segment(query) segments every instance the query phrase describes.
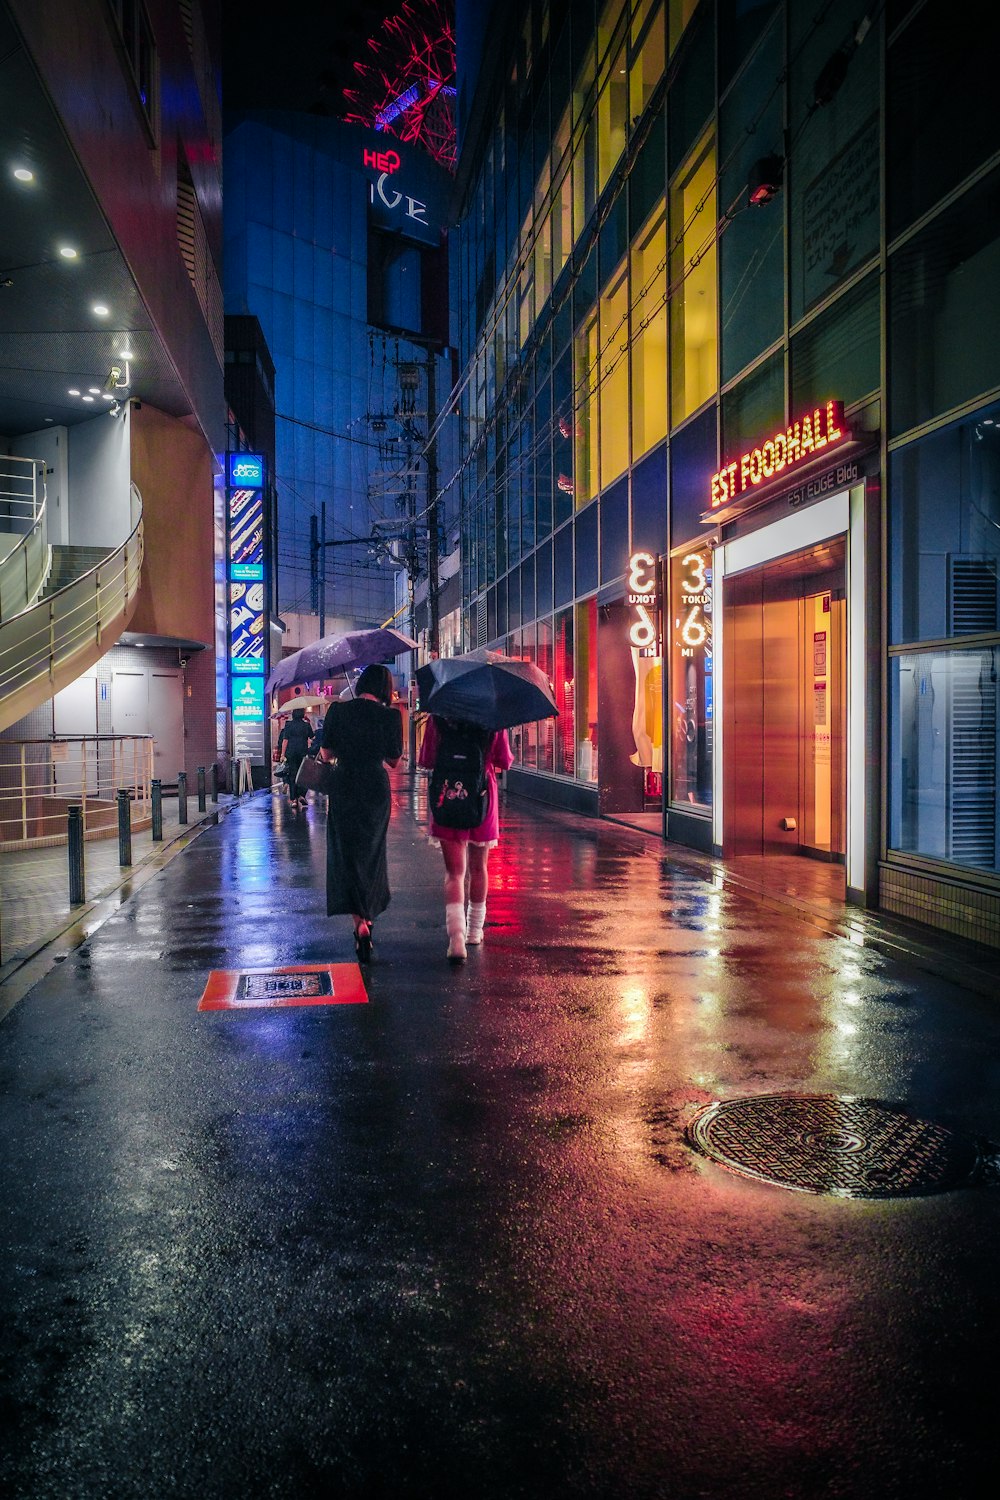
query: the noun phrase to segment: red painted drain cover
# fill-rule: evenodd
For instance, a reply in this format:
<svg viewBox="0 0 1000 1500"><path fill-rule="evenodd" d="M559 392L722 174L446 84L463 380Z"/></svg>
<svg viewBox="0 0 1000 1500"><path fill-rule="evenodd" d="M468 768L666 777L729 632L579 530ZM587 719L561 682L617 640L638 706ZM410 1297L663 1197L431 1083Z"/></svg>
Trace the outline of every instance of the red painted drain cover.
<svg viewBox="0 0 1000 1500"><path fill-rule="evenodd" d="M368 998L359 965L346 964L285 966L276 968L229 971L212 971L198 1005L199 1010L259 1008L284 1008L306 1005L367 1004Z"/></svg>

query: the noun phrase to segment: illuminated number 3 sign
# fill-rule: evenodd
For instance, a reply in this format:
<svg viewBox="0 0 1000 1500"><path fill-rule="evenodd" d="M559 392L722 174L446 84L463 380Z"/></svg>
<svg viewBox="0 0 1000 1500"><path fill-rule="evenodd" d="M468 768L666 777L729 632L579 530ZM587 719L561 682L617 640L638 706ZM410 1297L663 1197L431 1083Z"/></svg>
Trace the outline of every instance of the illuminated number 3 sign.
<svg viewBox="0 0 1000 1500"><path fill-rule="evenodd" d="M656 609L656 560L649 552L640 551L631 555L628 582L628 603L634 608L635 617L630 627L629 636L631 645L637 648L641 654L651 656L657 654L658 634L656 624L650 612Z"/></svg>
<svg viewBox="0 0 1000 1500"><path fill-rule="evenodd" d="M699 553L690 553L681 560L682 575L680 582L680 603L687 612L680 629L683 656L691 656L696 648L705 647L708 637L708 630L704 617L705 606L710 602L709 584L706 559Z"/></svg>

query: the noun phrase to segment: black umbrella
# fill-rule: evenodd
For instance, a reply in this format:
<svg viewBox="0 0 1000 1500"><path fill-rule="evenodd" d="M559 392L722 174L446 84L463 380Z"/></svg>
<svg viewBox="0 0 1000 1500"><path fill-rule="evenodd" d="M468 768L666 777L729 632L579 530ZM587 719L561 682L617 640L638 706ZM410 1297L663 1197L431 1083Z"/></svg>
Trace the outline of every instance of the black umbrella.
<svg viewBox="0 0 1000 1500"><path fill-rule="evenodd" d="M460 656L431 661L418 669L416 674L420 708L433 714L477 724L485 729L498 730L558 715L550 684L542 671L531 663L510 658L495 652L480 650Z"/></svg>
<svg viewBox="0 0 1000 1500"><path fill-rule="evenodd" d="M275 667L266 685L266 692L299 683L323 679L350 668L383 662L417 646L416 641L391 626L357 630L340 635L325 637L282 659Z"/></svg>

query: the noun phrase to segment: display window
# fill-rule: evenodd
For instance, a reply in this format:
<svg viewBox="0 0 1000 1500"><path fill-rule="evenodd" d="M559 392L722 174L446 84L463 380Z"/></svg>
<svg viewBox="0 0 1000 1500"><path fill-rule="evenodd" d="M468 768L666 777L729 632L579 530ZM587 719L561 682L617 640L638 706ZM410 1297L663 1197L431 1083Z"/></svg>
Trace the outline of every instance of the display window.
<svg viewBox="0 0 1000 1500"><path fill-rule="evenodd" d="M575 638L575 663L576 773L579 780L589 784L596 784L598 777L598 760L597 607L596 600L592 599L576 605Z"/></svg>
<svg viewBox="0 0 1000 1500"><path fill-rule="evenodd" d="M572 777L575 772L575 737L576 725L575 694L574 611L572 607L557 612L554 619L553 646L553 687L559 715L555 722L555 772Z"/></svg>
<svg viewBox="0 0 1000 1500"><path fill-rule="evenodd" d="M671 799L674 803L710 809L712 798L712 734L713 718L712 547L695 546L671 556L671 655L670 659L671 747Z"/></svg>

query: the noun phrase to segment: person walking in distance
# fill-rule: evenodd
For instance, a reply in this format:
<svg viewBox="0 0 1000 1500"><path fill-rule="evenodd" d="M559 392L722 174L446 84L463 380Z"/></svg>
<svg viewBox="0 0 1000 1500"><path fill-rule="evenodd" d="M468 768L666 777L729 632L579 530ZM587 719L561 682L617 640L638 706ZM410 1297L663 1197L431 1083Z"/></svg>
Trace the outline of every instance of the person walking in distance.
<svg viewBox="0 0 1000 1500"><path fill-rule="evenodd" d="M418 756L418 764L431 771L428 787L431 837L440 843L445 867L444 893L448 961L458 965L467 959L467 946L483 943L488 887L489 851L499 843L499 802L497 774L512 765L513 757L506 730L493 731L432 715L427 721ZM468 915L466 911L466 883L468 887Z"/></svg>
<svg viewBox="0 0 1000 1500"><path fill-rule="evenodd" d="M301 762L308 750L312 732L311 723L306 717L304 708L298 707L292 710L291 717L282 727L278 737L277 752L279 760L284 746L285 778L288 784L291 807L305 806L306 793L296 785L296 777Z"/></svg>
<svg viewBox="0 0 1000 1500"><path fill-rule="evenodd" d="M332 764L328 773L327 852L327 915L350 914L353 920L356 954L362 963L372 958L374 921L388 905L391 898L387 872L386 841L391 809L391 795L387 767L394 768L402 757L402 721L399 709L392 707L393 679L387 666L368 665L356 683L354 698L346 702L332 701L326 716L319 759Z"/></svg>

